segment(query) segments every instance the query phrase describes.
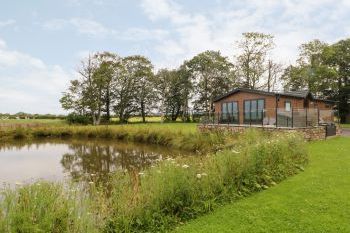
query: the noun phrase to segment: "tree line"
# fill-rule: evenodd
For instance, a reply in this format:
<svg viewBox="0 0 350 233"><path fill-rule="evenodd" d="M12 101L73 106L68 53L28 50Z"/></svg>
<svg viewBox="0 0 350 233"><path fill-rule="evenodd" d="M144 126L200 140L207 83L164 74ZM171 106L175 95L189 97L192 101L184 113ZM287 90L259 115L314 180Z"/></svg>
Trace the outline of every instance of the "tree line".
<svg viewBox="0 0 350 233"><path fill-rule="evenodd" d="M89 116L95 126L104 121L109 121L112 115L116 115L122 123L128 122L129 118L136 115L142 117L142 121L146 122L146 116L155 113L161 114L165 120L174 121L180 118L184 121L190 121L190 112L209 112L213 110L213 100L217 97L226 93L236 87L241 87L271 91L275 91L280 88L287 90L295 90L308 89L317 97L339 101L339 109L342 123L350 112L349 108L350 86L349 82L350 70L350 38L330 45L318 40L314 40L299 46L300 53L295 65L286 66L273 60L272 52L275 48L273 35L255 32L242 33L242 38L233 45L241 52L232 61L217 51L205 51L184 62L177 69L161 69L155 72L152 63L148 58L139 55L122 57L115 53L105 52L91 54L81 62L78 70L79 78L71 81L69 87L60 100L62 107L78 116Z"/></svg>

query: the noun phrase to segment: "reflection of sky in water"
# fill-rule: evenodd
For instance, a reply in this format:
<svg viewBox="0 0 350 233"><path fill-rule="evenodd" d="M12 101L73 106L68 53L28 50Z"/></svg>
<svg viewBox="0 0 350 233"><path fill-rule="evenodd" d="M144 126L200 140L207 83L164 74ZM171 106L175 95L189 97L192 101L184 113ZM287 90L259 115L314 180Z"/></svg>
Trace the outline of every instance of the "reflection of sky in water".
<svg viewBox="0 0 350 233"><path fill-rule="evenodd" d="M45 143L47 144L31 145L19 149L15 148L7 149L0 151L0 182L12 183L19 182L27 182L33 179L36 180L40 178L48 180L59 180L64 177L63 168L60 163L63 154L70 151L67 144L53 144Z"/></svg>
<svg viewBox="0 0 350 233"><path fill-rule="evenodd" d="M173 157L183 153L175 151L162 147L155 147L136 144L97 140L93 141L88 141L75 140L71 142L60 140L47 141L37 142L33 144L20 143L14 144L0 144L0 184L3 183L13 184L17 182L32 182L39 179L51 180L52 181L61 180L67 177L71 177L77 180L91 181L91 174L94 175L93 179L97 182L105 182L110 173L116 170L127 170L131 171L139 170L150 165L160 158Z"/></svg>

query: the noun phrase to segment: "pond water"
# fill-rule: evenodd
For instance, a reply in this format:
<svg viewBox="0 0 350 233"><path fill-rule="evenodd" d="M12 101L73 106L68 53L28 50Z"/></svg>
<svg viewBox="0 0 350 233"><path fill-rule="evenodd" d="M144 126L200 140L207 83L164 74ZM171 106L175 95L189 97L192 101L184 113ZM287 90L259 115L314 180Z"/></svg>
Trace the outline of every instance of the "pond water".
<svg viewBox="0 0 350 233"><path fill-rule="evenodd" d="M111 141L99 140L46 140L42 141L25 142L19 141L9 144L0 144L0 184L3 183L11 185L18 183L30 183L40 179L55 181L67 179L72 179L78 181L88 181L101 182L106 181L112 172L130 170L135 171L139 171L155 163L160 160L168 157L187 156L184 152L169 149L161 147Z"/></svg>

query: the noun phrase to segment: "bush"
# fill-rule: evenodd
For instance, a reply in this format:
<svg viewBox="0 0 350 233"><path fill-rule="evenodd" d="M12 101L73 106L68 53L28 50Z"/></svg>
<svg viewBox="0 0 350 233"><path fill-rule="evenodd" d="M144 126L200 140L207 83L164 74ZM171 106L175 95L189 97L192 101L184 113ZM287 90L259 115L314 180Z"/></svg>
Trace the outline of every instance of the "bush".
<svg viewBox="0 0 350 233"><path fill-rule="evenodd" d="M86 125L92 123L92 121L91 117L83 115L81 115L74 113L70 113L66 118L67 123L70 124L75 124Z"/></svg>

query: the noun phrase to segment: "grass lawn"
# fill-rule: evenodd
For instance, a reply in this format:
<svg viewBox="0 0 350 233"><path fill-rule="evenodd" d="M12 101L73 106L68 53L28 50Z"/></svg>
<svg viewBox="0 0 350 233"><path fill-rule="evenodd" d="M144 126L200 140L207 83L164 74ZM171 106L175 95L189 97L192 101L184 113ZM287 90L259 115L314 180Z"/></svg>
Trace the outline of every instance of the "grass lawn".
<svg viewBox="0 0 350 233"><path fill-rule="evenodd" d="M341 127L344 128L350 128L350 124L341 124Z"/></svg>
<svg viewBox="0 0 350 233"><path fill-rule="evenodd" d="M350 138L339 137L323 141L317 142L313 142L308 145L310 153L310 163L303 173L290 178L274 187L260 193L223 207L218 209L211 214L202 217L192 221L182 227L178 228L176 232L290 232L350 232Z"/></svg>

